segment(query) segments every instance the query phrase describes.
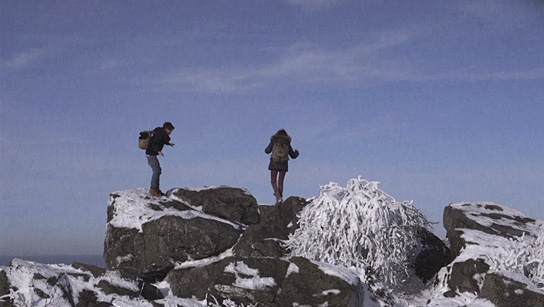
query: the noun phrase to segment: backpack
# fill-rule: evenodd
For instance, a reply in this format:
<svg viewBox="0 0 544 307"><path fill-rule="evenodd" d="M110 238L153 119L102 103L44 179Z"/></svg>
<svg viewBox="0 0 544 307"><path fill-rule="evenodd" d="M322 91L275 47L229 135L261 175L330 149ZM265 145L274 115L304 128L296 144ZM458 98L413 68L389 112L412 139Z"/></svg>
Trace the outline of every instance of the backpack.
<svg viewBox="0 0 544 307"><path fill-rule="evenodd" d="M149 144L153 134L152 135L152 131L142 131L141 133L140 131L139 142L139 148L145 150L148 148Z"/></svg>
<svg viewBox="0 0 544 307"><path fill-rule="evenodd" d="M288 153L289 155L289 145L278 142L275 142L272 149L272 161L276 163L282 163L287 162L289 158Z"/></svg>

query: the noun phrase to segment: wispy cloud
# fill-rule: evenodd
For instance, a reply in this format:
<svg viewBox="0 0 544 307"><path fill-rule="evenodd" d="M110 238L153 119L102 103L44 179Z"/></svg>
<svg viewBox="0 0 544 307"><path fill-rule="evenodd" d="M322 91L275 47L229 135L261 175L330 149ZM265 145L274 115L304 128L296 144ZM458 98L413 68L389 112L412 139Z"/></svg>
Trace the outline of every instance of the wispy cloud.
<svg viewBox="0 0 544 307"><path fill-rule="evenodd" d="M120 66L120 62L117 59L113 58L108 58L110 59L105 59L100 66L100 69L104 71L108 70L112 70Z"/></svg>
<svg viewBox="0 0 544 307"><path fill-rule="evenodd" d="M338 5L344 2L343 0L287 0L287 2L300 7L307 10L312 11L328 8L332 6Z"/></svg>
<svg viewBox="0 0 544 307"><path fill-rule="evenodd" d="M452 80L471 81L494 80L510 81L519 80L535 80L544 79L544 68L536 68L532 69L524 70L506 71L484 72L471 72L470 70L457 72L450 72L442 73L434 75L427 76L426 80Z"/></svg>
<svg viewBox="0 0 544 307"><path fill-rule="evenodd" d="M523 3L504 0L487 0L485 1L463 1L457 2L454 6L463 14L472 18L476 18L481 26L488 25L490 30L494 28L498 31L505 29L515 29L519 27L521 23L529 17L541 19L541 14L544 10L544 2L540 0L536 0L522 1Z"/></svg>
<svg viewBox="0 0 544 307"><path fill-rule="evenodd" d="M159 88L174 90L190 90L194 91L223 93L228 92L244 92L262 88L275 83L287 80L305 84L319 84L325 82L332 82L336 84L356 82L370 78L384 78L379 69L375 67L377 62L376 58L382 50L396 46L410 39L410 34L403 31L399 31L380 35L372 42L357 45L351 48L336 50L327 50L311 44L294 44L285 48L283 53L273 62L265 63L259 67L241 67L233 66L214 69L210 68L188 68L172 74L164 74L159 80Z"/></svg>
<svg viewBox="0 0 544 307"><path fill-rule="evenodd" d="M39 58L43 55L43 51L38 49L34 50L31 50L20 53L7 60L4 65L8 68L17 70L26 68L30 66L39 60Z"/></svg>
<svg viewBox="0 0 544 307"><path fill-rule="evenodd" d="M499 71L490 67L457 67L454 71L438 62L433 62L431 67L421 67L421 60L404 54L401 50L405 50L409 44L425 39L417 27L377 33L372 37L349 48L339 49L327 49L314 44L301 43L288 46L274 59L259 66L244 66L244 63L235 63L229 66L214 68L204 68L200 67L184 69L176 73L166 74L156 79L156 85L160 90L173 91L183 90L218 93L239 92L249 92L269 88L281 83L302 86L333 86L339 88L363 88L391 82L411 82L420 83L447 80L460 80L470 82L485 80L536 80L544 78L544 68L538 68Z"/></svg>

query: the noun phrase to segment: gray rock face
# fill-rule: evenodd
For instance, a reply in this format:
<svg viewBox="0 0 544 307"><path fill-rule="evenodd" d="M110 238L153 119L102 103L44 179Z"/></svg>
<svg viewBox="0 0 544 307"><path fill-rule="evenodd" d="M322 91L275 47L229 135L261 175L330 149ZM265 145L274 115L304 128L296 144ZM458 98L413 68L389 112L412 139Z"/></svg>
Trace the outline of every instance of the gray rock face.
<svg viewBox="0 0 544 307"><path fill-rule="evenodd" d="M288 235L293 233L298 226L298 219L297 215L308 202L304 199L297 197L290 197L282 203L275 206L259 206L260 216L260 223L255 225L251 225L246 229L238 242L233 248L234 254L245 257L284 257L287 253L286 249L282 246L281 241L288 239Z"/></svg>
<svg viewBox="0 0 544 307"><path fill-rule="evenodd" d="M543 293L534 287L528 286L532 283L527 280L521 281L516 277L508 277L508 274L491 273L486 275L479 297L487 299L493 303L497 307L524 306L544 306L544 293Z"/></svg>
<svg viewBox="0 0 544 307"><path fill-rule="evenodd" d="M3 295L7 295L11 292L9 290L11 285L5 271L0 271L0 297L5 296ZM0 307L2 303L0 300Z"/></svg>
<svg viewBox="0 0 544 307"><path fill-rule="evenodd" d="M236 243L243 231L244 226L204 213L189 206L181 201L171 198L149 198L145 193L131 192L111 196L108 211L108 220L104 252L105 263L109 269L119 269L127 276L133 277L138 273L158 270L173 266L177 262L183 262L189 259L201 259L216 256L230 248ZM232 210L238 211L238 207Z"/></svg>
<svg viewBox="0 0 544 307"><path fill-rule="evenodd" d="M482 259L469 259L465 261L454 262L451 267L451 277L447 282L450 289L455 289L460 292L470 292L476 294L480 291L479 287L478 280L488 272L490 266Z"/></svg>
<svg viewBox="0 0 544 307"><path fill-rule="evenodd" d="M251 304L266 306L309 306L363 306L365 291L365 285L361 283L357 276L346 271L333 273L339 268L327 267L328 272L314 263L306 259L297 257L289 259L229 257L205 267L172 270L167 277L174 295L181 297L189 297L194 296L200 300L206 300L210 303L221 303L227 299L244 306ZM345 279L338 277L343 275L351 278Z"/></svg>
<svg viewBox="0 0 544 307"><path fill-rule="evenodd" d="M447 265L451 262L450 250L442 240L426 229L420 228L418 232L418 235L421 246L421 250L414 260L413 264L416 274L421 280L424 283L432 279L441 268Z"/></svg>
<svg viewBox="0 0 544 307"><path fill-rule="evenodd" d="M468 229L477 230L486 233L507 238L514 237L519 237L525 234L530 235L531 231L527 226L536 222L535 220L521 215L514 215L508 214L503 206L487 202L473 202L469 203L463 203L447 206L444 211L443 222L445 228L447 232L447 236L450 240L452 256L457 257L461 249L466 245L466 241L461 237L462 233L459 229Z"/></svg>
<svg viewBox="0 0 544 307"><path fill-rule="evenodd" d="M201 208L202 212L228 220L248 225L251 224L257 224L259 221L258 205L256 199L246 190L237 188L225 187L212 188L196 190L188 189L176 189L171 192L172 195L187 203L193 207Z"/></svg>

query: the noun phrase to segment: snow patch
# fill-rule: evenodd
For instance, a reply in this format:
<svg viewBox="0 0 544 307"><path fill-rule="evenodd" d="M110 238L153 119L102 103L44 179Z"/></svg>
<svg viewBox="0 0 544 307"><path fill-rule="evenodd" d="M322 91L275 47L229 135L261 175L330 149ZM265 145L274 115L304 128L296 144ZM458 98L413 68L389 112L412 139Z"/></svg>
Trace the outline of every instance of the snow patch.
<svg viewBox="0 0 544 307"><path fill-rule="evenodd" d="M286 274L286 278L292 273L299 273L299 267L295 264L291 262L288 267Z"/></svg>
<svg viewBox="0 0 544 307"><path fill-rule="evenodd" d="M242 261L237 261L226 266L224 271L228 273L232 273L236 275L236 280L233 286L246 289L253 290L267 290L265 289L277 285L272 277L260 277L258 269L253 269L248 266Z"/></svg>
<svg viewBox="0 0 544 307"><path fill-rule="evenodd" d="M239 230L240 226L227 220L216 217L205 213L191 206L186 202L176 197L171 194L170 198L165 196L158 198L154 197L150 197L144 188L130 190L118 191L111 194L109 204L115 208L112 219L108 223L115 228L128 228L137 229L140 233L143 232L142 225L148 222L159 219L164 216L177 216L184 219L203 218L218 221L227 224ZM193 209L182 211L172 208L163 207L161 203L170 200L178 201ZM163 210L152 210L153 205Z"/></svg>

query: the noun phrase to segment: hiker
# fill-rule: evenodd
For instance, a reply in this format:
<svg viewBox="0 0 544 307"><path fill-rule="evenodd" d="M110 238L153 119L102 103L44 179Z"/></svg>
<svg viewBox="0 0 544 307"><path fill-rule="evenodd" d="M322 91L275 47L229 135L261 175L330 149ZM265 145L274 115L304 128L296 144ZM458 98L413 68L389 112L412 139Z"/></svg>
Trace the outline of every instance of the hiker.
<svg viewBox="0 0 544 307"><path fill-rule="evenodd" d="M288 164L289 156L295 160L299 155L299 152L291 147L291 138L283 128L274 135L271 138L270 144L265 148L265 153L270 154L271 152L270 162L268 168L271 172L271 183L274 191L274 195L276 198L276 204L283 202L283 185L285 176L288 169Z"/></svg>
<svg viewBox="0 0 544 307"><path fill-rule="evenodd" d="M175 145L170 142L170 135L175 128L170 122L165 122L162 127L158 127L153 130L151 139L149 145L146 150L146 154L148 161L148 163L152 170L151 186L150 191L151 196L159 196L166 195L159 189L160 183L160 177L162 170L157 155L164 156L162 150L164 145L173 146Z"/></svg>

